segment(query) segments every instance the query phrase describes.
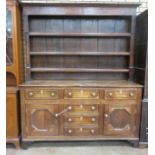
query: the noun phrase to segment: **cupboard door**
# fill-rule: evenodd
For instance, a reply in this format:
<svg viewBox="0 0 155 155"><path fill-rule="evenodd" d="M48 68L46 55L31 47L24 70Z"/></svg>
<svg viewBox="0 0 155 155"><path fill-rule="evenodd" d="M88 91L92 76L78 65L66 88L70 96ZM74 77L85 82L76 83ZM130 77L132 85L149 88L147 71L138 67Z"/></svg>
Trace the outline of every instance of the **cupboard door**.
<svg viewBox="0 0 155 155"><path fill-rule="evenodd" d="M137 131L136 122L136 117L137 109L136 104L107 104L106 106L105 104L104 122L104 135L113 136L118 136L122 137L125 136L129 136L133 137L134 136L136 131Z"/></svg>
<svg viewBox="0 0 155 155"><path fill-rule="evenodd" d="M59 131L59 127L58 129L59 123L58 118L55 117L55 113L59 112L58 111L58 105L52 105L38 104L40 105L30 104L32 105L28 104L30 105L26 105L27 124L28 129L27 132L28 136L51 136L58 135Z"/></svg>
<svg viewBox="0 0 155 155"><path fill-rule="evenodd" d="M6 137L9 138L17 138L18 136L18 113L17 108L18 110L17 103L18 103L17 98L17 94L15 93L7 93L6 100Z"/></svg>

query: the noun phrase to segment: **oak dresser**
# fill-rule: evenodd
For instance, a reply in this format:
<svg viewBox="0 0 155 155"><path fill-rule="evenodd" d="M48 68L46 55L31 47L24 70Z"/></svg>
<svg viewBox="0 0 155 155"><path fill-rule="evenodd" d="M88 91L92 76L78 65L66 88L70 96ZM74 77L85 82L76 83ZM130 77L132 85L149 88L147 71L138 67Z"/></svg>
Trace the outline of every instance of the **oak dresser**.
<svg viewBox="0 0 155 155"><path fill-rule="evenodd" d="M35 141L77 141L82 140L86 141L91 140L127 140L138 145L141 101L141 93L142 85L133 82L134 46L136 11L136 7L140 4L131 3L125 4L121 3L117 4L89 3L42 3L36 2L32 3L21 1L23 11L24 41L24 54L25 82L20 85L21 99L22 135L22 140L23 144Z"/></svg>

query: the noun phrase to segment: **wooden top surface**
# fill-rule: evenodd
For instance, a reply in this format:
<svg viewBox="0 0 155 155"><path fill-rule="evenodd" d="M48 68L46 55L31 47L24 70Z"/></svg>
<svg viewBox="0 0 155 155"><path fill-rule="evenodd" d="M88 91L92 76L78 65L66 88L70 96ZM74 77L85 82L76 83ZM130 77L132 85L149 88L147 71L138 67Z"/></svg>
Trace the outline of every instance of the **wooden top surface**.
<svg viewBox="0 0 155 155"><path fill-rule="evenodd" d="M92 81L88 80L75 80L77 81L69 80L54 80L48 81L34 80L32 81L28 81L20 85L21 86L44 86L61 87L143 87L143 86L137 83L130 81L116 81L118 80L113 81L101 80L103 81L90 80Z"/></svg>
<svg viewBox="0 0 155 155"><path fill-rule="evenodd" d="M59 2L61 1L45 0L19 0L19 4L20 3L23 5L34 5L32 4L39 5L43 5L45 4L57 6L74 6L72 5L77 6L98 6L102 7L105 6L109 6L113 7L111 6L117 7L115 6L128 7L137 7L142 3L134 2L123 2L125 3L121 2L81 2L73 1L69 2L67 1Z"/></svg>

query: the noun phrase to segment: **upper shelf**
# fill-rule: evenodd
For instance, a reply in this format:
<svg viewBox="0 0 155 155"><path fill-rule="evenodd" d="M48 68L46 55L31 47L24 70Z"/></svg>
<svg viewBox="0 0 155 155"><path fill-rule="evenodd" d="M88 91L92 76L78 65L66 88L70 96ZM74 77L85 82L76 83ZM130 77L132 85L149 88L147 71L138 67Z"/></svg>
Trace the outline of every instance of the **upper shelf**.
<svg viewBox="0 0 155 155"><path fill-rule="evenodd" d="M30 31L29 36L44 36L42 37L47 36L62 37L130 37L131 35L131 33L56 33L40 32L31 32Z"/></svg>
<svg viewBox="0 0 155 155"><path fill-rule="evenodd" d="M89 56L87 55L92 56L128 56L131 54L128 52L86 52L88 51L84 52L86 51L82 52L78 51L74 52L65 52L67 51L60 52L56 51L58 52L55 51L55 52L50 51L52 52L34 52L34 51L32 52L31 50L30 55L34 56L37 55L67 55L65 56L72 55L76 55L74 56L78 55Z"/></svg>

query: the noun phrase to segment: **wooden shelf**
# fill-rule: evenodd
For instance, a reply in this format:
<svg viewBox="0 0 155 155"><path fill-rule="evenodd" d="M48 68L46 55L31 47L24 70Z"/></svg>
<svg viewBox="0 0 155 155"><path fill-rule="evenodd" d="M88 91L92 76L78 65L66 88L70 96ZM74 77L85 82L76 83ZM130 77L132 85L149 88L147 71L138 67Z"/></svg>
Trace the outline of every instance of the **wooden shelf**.
<svg viewBox="0 0 155 155"><path fill-rule="evenodd" d="M73 52L30 52L30 55L34 56L37 55L35 56L40 55L68 55L66 56L71 55L76 55L74 56L78 55L89 56L87 55L94 56L128 56L131 54L128 52L83 52L85 51L81 52L80 51L76 52L75 51Z"/></svg>
<svg viewBox="0 0 155 155"><path fill-rule="evenodd" d="M130 37L131 35L131 33L52 33L48 32L50 33L40 32L31 32L30 31L29 36L40 36L45 37L43 36L47 36L51 37L49 36L60 37Z"/></svg>
<svg viewBox="0 0 155 155"><path fill-rule="evenodd" d="M96 69L82 68L31 68L31 70L29 71L34 72L129 72L129 69Z"/></svg>

